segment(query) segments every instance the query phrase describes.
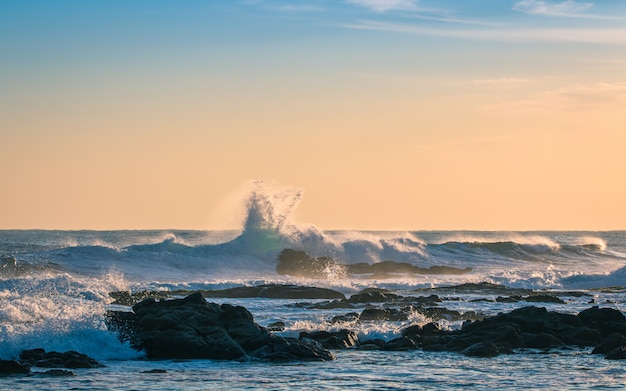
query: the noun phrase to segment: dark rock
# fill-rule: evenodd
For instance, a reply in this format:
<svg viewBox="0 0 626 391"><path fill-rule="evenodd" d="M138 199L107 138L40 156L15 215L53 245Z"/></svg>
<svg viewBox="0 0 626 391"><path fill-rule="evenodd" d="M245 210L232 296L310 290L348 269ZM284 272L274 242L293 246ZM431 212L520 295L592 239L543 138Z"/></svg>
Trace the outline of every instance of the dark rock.
<svg viewBox="0 0 626 391"><path fill-rule="evenodd" d="M94 368L103 367L103 365L86 355L73 351L63 352L47 352L43 349L33 349L31 350L25 350L20 353L20 361L32 367L55 368L67 368L71 369L86 368Z"/></svg>
<svg viewBox="0 0 626 391"><path fill-rule="evenodd" d="M278 255L278 264L276 270L278 274L314 278L324 278L338 270L343 271L344 267L340 265L334 260L328 257L321 257L317 258L311 257L303 251L299 251L291 249L285 249Z"/></svg>
<svg viewBox="0 0 626 391"><path fill-rule="evenodd" d="M35 374L39 376L52 377L71 377L78 376L74 372L61 369L53 369L42 372L39 372Z"/></svg>
<svg viewBox="0 0 626 391"><path fill-rule="evenodd" d="M471 345L461 351L461 354L468 356L475 357L494 357L500 354L500 350L494 343L487 341L482 341Z"/></svg>
<svg viewBox="0 0 626 391"><path fill-rule="evenodd" d="M333 357L323 351L315 350L303 343L290 341L274 336L267 330L254 322L252 314L243 307L224 304L207 303L200 291L183 299L165 300L157 301L151 297L133 306L134 313L117 313L109 314L107 321L110 329L118 332L118 336L123 340L128 340L134 348L145 351L148 358L183 359L198 358L228 360L243 359L250 356L274 360L279 356L306 359L306 351L313 355L309 358L315 360Z"/></svg>
<svg viewBox="0 0 626 391"><path fill-rule="evenodd" d="M383 350L392 351L405 351L414 350L418 347L415 342L412 338L406 337L402 337L393 339L387 342L382 348Z"/></svg>
<svg viewBox="0 0 626 391"><path fill-rule="evenodd" d="M396 301L402 299L402 297L397 295L386 292L380 291L365 291L352 295L347 301L350 303L372 303L391 302Z"/></svg>
<svg viewBox="0 0 626 391"><path fill-rule="evenodd" d="M496 302L501 303L514 303L518 302L522 300L521 296L514 296L504 297L498 296L495 300Z"/></svg>
<svg viewBox="0 0 626 391"><path fill-rule="evenodd" d="M389 276L396 274L464 274L469 272L473 269L469 268L462 269L446 266L433 266L426 268L422 268L411 264L392 261L383 261L372 264L362 263L358 263L346 265L348 274L371 274L382 277Z"/></svg>
<svg viewBox="0 0 626 391"><path fill-rule="evenodd" d="M277 321L272 323L267 326L267 330L269 331L276 332L284 331L285 327L285 323L281 321Z"/></svg>
<svg viewBox="0 0 626 391"><path fill-rule="evenodd" d="M258 351L255 356L273 361L283 362L298 361L329 361L335 359L334 355L328 351L320 347L298 339L273 336L272 344Z"/></svg>
<svg viewBox="0 0 626 391"><path fill-rule="evenodd" d="M202 291L204 297L243 298L262 298L285 299L345 299L345 295L340 292L324 288L308 287L292 285L269 284L254 286L238 287L220 290L208 291Z"/></svg>
<svg viewBox="0 0 626 391"><path fill-rule="evenodd" d="M596 346L592 352L592 354L607 354L611 351L618 348L626 345L626 338L624 335L617 333L611 333L600 345Z"/></svg>
<svg viewBox="0 0 626 391"><path fill-rule="evenodd" d="M382 349L385 345L386 343L384 340L380 339L367 339L369 340L361 341L358 347L356 348L359 350L378 350Z"/></svg>
<svg viewBox="0 0 626 391"><path fill-rule="evenodd" d="M626 346L622 346L617 348L610 351L605 357L605 359L614 360L621 360L626 359Z"/></svg>
<svg viewBox="0 0 626 391"><path fill-rule="evenodd" d="M336 316L331 319L331 323L336 324L336 323L349 322L354 322L359 320L360 316L357 312L352 312L344 315L340 315Z"/></svg>
<svg viewBox="0 0 626 391"><path fill-rule="evenodd" d="M626 319L620 311L609 308L600 308L597 306L596 306L580 312L578 316L586 326L598 330L604 337L616 332L626 336Z"/></svg>
<svg viewBox="0 0 626 391"><path fill-rule="evenodd" d="M355 347L359 345L359 340L357 334L351 330L341 329L343 330L332 332L326 331L304 332L300 332L300 340L314 340L321 344L321 346L327 349L343 349Z"/></svg>
<svg viewBox="0 0 626 391"><path fill-rule="evenodd" d="M541 303L546 303L565 304L565 301L564 301L558 297L550 295L540 294L536 294L538 295L532 295L524 298L524 301L530 302Z"/></svg>
<svg viewBox="0 0 626 391"><path fill-rule="evenodd" d="M0 376L13 375L27 375L31 373L30 367L13 360L0 360Z"/></svg>
<svg viewBox="0 0 626 391"><path fill-rule="evenodd" d="M563 342L558 338L552 334L544 332L534 334L528 333L524 333L523 336L526 343L526 347L531 348L542 348L544 349L557 348L563 345Z"/></svg>
<svg viewBox="0 0 626 391"><path fill-rule="evenodd" d="M368 308L363 310L359 317L359 321L404 321L408 319L408 312L406 311L390 308L380 309L382 308Z"/></svg>

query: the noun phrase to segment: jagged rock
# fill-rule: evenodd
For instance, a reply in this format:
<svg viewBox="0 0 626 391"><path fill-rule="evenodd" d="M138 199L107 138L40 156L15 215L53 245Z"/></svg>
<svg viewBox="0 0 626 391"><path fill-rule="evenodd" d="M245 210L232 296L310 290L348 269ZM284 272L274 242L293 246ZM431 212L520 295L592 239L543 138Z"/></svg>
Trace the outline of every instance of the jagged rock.
<svg viewBox="0 0 626 391"><path fill-rule="evenodd" d="M267 330L269 331L276 332L284 331L285 327L285 323L281 321L277 321L272 323L267 326Z"/></svg>
<svg viewBox="0 0 626 391"><path fill-rule="evenodd" d="M359 345L359 340L357 334L351 330L341 329L343 330L332 332L325 331L305 332L301 332L299 336L301 340L314 340L321 344L321 346L327 349L343 349L355 347Z"/></svg>
<svg viewBox="0 0 626 391"><path fill-rule="evenodd" d="M145 351L148 358L181 358L201 358L230 360L254 357L276 360L281 359L320 360L333 359L332 355L324 350L309 346L304 341L290 340L272 335L269 331L254 322L252 314L244 307L225 304L208 303L199 291L182 299L165 300L157 301L151 297L133 306L133 313L110 311L107 318L107 323L110 329L117 332L122 341L129 341L134 348Z"/></svg>
<svg viewBox="0 0 626 391"><path fill-rule="evenodd" d="M565 301L564 301L558 297L550 295L542 294L539 294L535 295L531 295L527 297L526 296L523 300L527 302L542 303L546 303L565 304Z"/></svg>

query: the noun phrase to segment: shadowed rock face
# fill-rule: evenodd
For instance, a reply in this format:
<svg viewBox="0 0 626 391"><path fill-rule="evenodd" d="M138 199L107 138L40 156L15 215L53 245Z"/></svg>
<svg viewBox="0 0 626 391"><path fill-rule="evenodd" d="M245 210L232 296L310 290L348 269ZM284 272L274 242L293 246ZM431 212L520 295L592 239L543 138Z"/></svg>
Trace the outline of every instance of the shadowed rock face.
<svg viewBox="0 0 626 391"><path fill-rule="evenodd" d="M208 303L199 292L182 299L164 300L147 299L133 306L133 313L127 312L110 311L107 315L109 328L117 332L121 340L130 342L132 346L139 350L144 350L149 358L198 358L228 360L243 359L249 356L272 360L314 360L319 361L330 360L334 358L328 351L295 339L289 339L276 336L254 322L252 314L243 307L224 304Z"/></svg>

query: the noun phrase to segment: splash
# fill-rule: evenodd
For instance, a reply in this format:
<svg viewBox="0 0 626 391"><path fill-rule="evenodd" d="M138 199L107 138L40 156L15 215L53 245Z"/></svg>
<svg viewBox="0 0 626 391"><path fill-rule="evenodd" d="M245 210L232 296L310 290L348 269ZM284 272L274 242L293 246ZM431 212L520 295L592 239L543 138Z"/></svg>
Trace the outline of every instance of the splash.
<svg viewBox="0 0 626 391"><path fill-rule="evenodd" d="M303 190L298 188L279 185L273 182L256 181L252 182L250 193L247 202L247 210L241 235L232 242L244 248L249 254L260 255L268 254L275 258L282 249L290 247L302 248L311 251L330 251L332 246L323 233L314 226L299 226L292 219L293 212L303 197Z"/></svg>

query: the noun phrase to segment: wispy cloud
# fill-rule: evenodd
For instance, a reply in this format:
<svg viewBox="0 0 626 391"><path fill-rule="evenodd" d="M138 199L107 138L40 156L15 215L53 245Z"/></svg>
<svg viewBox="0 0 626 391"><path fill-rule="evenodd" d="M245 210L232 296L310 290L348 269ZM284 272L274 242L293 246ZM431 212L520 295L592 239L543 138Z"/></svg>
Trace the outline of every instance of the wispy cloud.
<svg viewBox="0 0 626 391"><path fill-rule="evenodd" d="M373 21L366 20L344 26L348 28L392 32L428 36L435 36L460 39L518 43L534 42L553 43L561 43L565 42L595 44L626 45L626 28L502 28L462 29L451 29L404 24Z"/></svg>
<svg viewBox="0 0 626 391"><path fill-rule="evenodd" d="M373 10L377 12L383 12L391 10L406 10L415 11L419 10L418 4L419 0L347 0L348 3L355 4Z"/></svg>
<svg viewBox="0 0 626 391"><path fill-rule="evenodd" d="M523 115L529 111L552 111L556 109L579 113L597 110L608 110L615 111L620 110L626 103L626 83L615 82L617 83L594 83L565 86L560 88L539 92L525 99L516 101L500 102L483 106L482 109L496 114L508 114Z"/></svg>
<svg viewBox="0 0 626 391"><path fill-rule="evenodd" d="M521 0L514 5L513 9L520 12L537 15L563 16L572 17L578 17L583 16L581 13L594 7L594 3L588 2L583 3L571 0L559 2L553 2L541 0Z"/></svg>

